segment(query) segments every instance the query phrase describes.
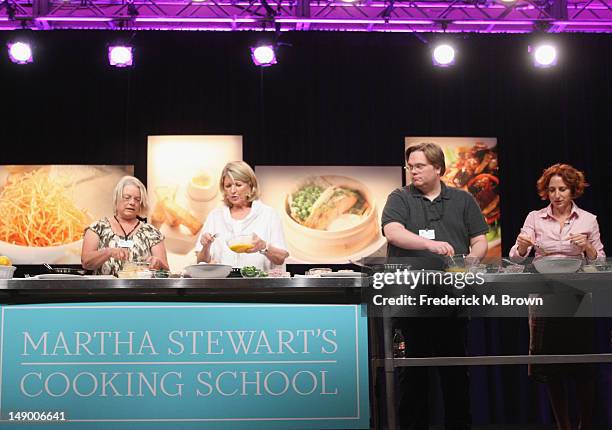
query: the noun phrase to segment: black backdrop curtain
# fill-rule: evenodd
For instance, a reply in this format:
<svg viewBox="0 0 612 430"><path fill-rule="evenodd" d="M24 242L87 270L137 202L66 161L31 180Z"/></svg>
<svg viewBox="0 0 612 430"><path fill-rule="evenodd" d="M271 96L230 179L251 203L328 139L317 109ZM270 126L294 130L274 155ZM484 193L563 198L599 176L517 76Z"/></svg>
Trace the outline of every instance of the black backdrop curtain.
<svg viewBox="0 0 612 430"><path fill-rule="evenodd" d="M432 67L427 45L411 34L325 33L283 33L278 65L263 70L252 65L248 47L268 33L163 32L57 31L25 33L35 44L35 63L25 67L11 64L4 54L0 61L1 100L0 131L0 164L74 163L79 164L135 164L136 175L146 180L146 141L148 135L183 134L236 134L244 136L244 159L253 165L403 165L403 137L408 136L477 136L498 138L501 168L503 253L508 251L528 212L543 205L535 191L535 182L544 167L557 162L568 162L585 171L591 186L577 204L598 215L604 243L609 254L612 241L610 168L612 109L612 39L610 35L550 34L561 50L560 64L552 70L537 70L530 64L526 46L535 39L530 35L449 35L459 47L458 64L449 70ZM524 365L474 369L472 375L476 422L530 422L551 420L542 390L526 379ZM527 349L527 325L517 320L472 322L471 354L525 353ZM111 42L132 38L136 51L136 67L130 71L108 67L105 47ZM610 410L612 377L608 366L599 382L598 421L612 425ZM610 321L598 328L609 349ZM2 31L0 42L3 46L19 33ZM422 35L432 42L437 35Z"/></svg>
<svg viewBox="0 0 612 430"><path fill-rule="evenodd" d="M106 44L131 37L130 33L98 31L27 33L35 43L36 62L26 67L11 64L5 56L0 62L2 113L0 121L0 163L135 163L137 176L146 179L146 137L155 134L243 134L245 160L254 165L403 165L403 136L489 136L498 138L501 164L502 226L504 251L508 251L528 211L543 206L535 191L535 182L544 167L559 161L568 162L585 171L591 186L578 204L599 215L604 244L612 243L610 180L612 105L612 37L608 35L565 34L551 35L561 48L560 64L552 70L535 69L529 62L527 46L535 37L527 35L469 35L453 38L460 49L457 66L446 70L432 67L427 45L409 34L327 33L285 33L278 64L263 70L252 65L247 49L264 35L260 33L140 32L132 37L136 50L136 69L114 69L107 65ZM0 36L2 45L19 33L3 32ZM424 35L433 41L436 35Z"/></svg>

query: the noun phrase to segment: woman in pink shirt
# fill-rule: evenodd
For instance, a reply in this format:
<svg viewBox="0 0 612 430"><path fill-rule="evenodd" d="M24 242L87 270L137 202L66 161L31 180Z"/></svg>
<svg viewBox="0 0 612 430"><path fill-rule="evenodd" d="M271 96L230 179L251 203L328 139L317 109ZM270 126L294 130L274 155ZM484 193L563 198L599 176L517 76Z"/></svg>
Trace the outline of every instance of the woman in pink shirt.
<svg viewBox="0 0 612 430"><path fill-rule="evenodd" d="M578 207L573 201L582 195L587 184L583 173L568 164L556 164L544 170L537 183L537 189L542 200L549 200L550 204L545 208L529 213L513 247L510 252L510 258L516 261L523 261L534 247L536 259L546 256L567 257L577 257L590 261L605 257L596 216ZM541 382L546 383L558 430L572 430L569 414L567 384L569 378L575 379L580 411L578 429L587 430L592 429L592 416L594 400L594 371L592 365L563 364L529 365L529 374ZM530 329L530 354L579 354L590 353L593 347L593 333L592 320L588 318L555 318L538 316L530 309L529 325ZM568 298L549 296L544 299L548 304L553 306Z"/></svg>
<svg viewBox="0 0 612 430"><path fill-rule="evenodd" d="M592 260L605 257L596 216L580 208L573 201L582 195L587 184L582 172L567 164L555 164L544 171L537 183L538 192L542 200L550 200L550 204L542 209L530 212L525 221L523 228L510 252L510 257L516 261L521 261L528 256L532 248L535 248L535 258L545 256L559 256L580 257Z"/></svg>

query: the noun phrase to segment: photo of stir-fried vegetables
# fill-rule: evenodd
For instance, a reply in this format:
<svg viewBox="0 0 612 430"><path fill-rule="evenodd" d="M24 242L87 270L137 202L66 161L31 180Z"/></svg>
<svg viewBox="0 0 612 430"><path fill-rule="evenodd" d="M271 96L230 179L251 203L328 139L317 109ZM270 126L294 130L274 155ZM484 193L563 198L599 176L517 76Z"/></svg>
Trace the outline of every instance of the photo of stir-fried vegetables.
<svg viewBox="0 0 612 430"><path fill-rule="evenodd" d="M496 146L492 146L480 141L476 142L470 146L461 145L457 146L446 146L445 153L447 168L442 180L449 186L461 188L471 193L478 203L489 227L486 239L490 242L501 238L501 229L499 224L500 214L499 177L499 166Z"/></svg>

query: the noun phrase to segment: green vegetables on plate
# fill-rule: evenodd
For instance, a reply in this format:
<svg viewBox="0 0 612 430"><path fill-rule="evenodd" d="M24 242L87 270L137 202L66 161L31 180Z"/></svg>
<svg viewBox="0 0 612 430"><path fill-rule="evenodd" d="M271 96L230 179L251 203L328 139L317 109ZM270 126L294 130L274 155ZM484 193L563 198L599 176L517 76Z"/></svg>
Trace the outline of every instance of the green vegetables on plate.
<svg viewBox="0 0 612 430"><path fill-rule="evenodd" d="M261 270L254 266L244 266L240 271L241 275L246 278L265 277L269 276L268 275L266 271Z"/></svg>

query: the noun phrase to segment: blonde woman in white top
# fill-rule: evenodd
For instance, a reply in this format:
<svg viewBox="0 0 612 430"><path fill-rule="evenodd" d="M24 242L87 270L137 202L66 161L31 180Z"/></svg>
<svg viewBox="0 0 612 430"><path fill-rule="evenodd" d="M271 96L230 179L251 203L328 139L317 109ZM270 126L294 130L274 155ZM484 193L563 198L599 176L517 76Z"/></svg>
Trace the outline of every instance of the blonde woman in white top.
<svg viewBox="0 0 612 430"><path fill-rule="evenodd" d="M253 170L248 164L242 161L234 161L226 164L222 171L219 184L223 197L224 204L211 212L206 219L200 238L197 260L199 262L228 264L234 267L255 266L260 269L267 270L277 267L282 267L289 254L286 250L286 246L280 217L274 209L262 203L259 199L259 189L257 179ZM247 235L252 236L253 246L244 253L237 253L232 251L227 244L227 240L237 235Z"/></svg>

